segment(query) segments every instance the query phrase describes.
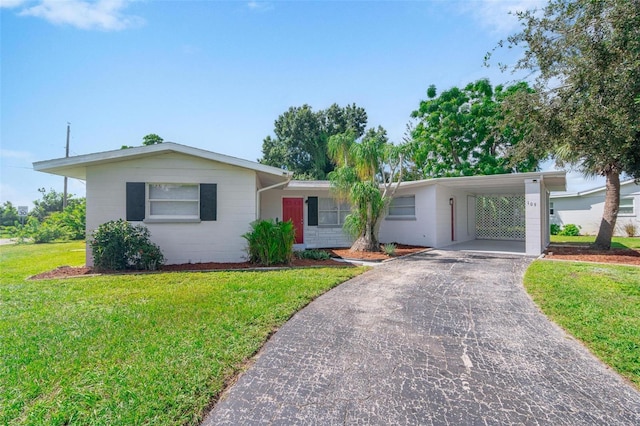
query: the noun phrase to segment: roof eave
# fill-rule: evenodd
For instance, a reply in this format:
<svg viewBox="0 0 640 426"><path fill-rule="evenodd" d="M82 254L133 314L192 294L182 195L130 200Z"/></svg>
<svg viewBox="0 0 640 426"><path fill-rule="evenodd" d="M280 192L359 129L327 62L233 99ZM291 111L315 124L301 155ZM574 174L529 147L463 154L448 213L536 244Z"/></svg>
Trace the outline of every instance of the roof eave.
<svg viewBox="0 0 640 426"><path fill-rule="evenodd" d="M33 170L86 180L86 167L94 165L127 160L168 152L180 153L223 163L252 170L262 174L277 176L288 179L292 176L292 172L278 168L230 156L170 142L166 142L161 144L108 151L36 162L33 163Z"/></svg>
<svg viewBox="0 0 640 426"><path fill-rule="evenodd" d="M556 191L560 193L555 194L551 194L551 198L564 198L584 196L591 195L598 192L606 190L606 186L602 186L593 188L582 191L567 193L566 190ZM636 181L633 179L629 179L620 183L621 187L634 183Z"/></svg>

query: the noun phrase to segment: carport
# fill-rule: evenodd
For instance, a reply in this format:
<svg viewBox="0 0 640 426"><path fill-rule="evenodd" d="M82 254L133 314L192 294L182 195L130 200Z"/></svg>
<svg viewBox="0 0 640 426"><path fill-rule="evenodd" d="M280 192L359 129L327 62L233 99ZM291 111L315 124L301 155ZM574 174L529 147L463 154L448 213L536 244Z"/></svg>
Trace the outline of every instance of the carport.
<svg viewBox="0 0 640 426"><path fill-rule="evenodd" d="M515 253L539 256L549 243L549 192L554 191L563 191L566 187L565 171L556 172L519 173L500 175L442 178L402 183L396 196L415 197L415 217L402 220L387 217L381 228L381 241L394 241L426 245L437 248Z"/></svg>
<svg viewBox="0 0 640 426"><path fill-rule="evenodd" d="M446 180L443 184L453 190L461 188L467 192L468 201L466 215L467 222L473 230L475 238L466 241L454 242L449 246L463 250L524 253L530 255L538 255L546 248L550 241L549 224L549 192L554 191L561 191L566 189L566 177L564 172L545 172L532 177L530 173L524 174L514 174L452 179Z"/></svg>

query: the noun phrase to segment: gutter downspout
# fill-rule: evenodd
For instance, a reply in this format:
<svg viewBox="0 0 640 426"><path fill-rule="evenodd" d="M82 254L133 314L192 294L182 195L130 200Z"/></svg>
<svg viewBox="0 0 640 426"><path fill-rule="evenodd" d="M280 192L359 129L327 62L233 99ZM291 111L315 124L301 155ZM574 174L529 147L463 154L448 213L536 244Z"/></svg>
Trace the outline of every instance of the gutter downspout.
<svg viewBox="0 0 640 426"><path fill-rule="evenodd" d="M282 186L286 185L292 180L293 176L294 175L288 175L287 181L283 182L282 182L263 188L257 190L256 195L256 209L255 220L259 220L260 210L260 196L262 192Z"/></svg>

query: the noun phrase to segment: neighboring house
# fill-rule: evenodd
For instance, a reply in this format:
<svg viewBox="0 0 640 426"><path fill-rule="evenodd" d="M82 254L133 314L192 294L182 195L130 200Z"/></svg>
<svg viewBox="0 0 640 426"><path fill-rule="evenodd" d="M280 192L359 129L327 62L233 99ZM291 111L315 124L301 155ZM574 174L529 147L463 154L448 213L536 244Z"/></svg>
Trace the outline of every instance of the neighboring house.
<svg viewBox="0 0 640 426"><path fill-rule="evenodd" d="M161 247L168 264L206 262L234 262L246 259L246 242L241 236L250 229L250 223L257 219L292 220L296 228L296 246L302 248L349 247L353 240L341 229L350 206L335 199L328 181L292 181L290 173L284 170L179 144L167 142L161 144L62 158L34 163L34 170L86 180L87 236L103 223L122 218L134 223L143 223L149 228L153 241ZM478 239L513 240L522 242L522 253L538 255L549 244L548 200L549 191L566 190L565 172L540 172L519 174L433 179L401 183L380 228L380 241L438 247ZM91 250L87 249L87 264L92 265Z"/></svg>
<svg viewBox="0 0 640 426"><path fill-rule="evenodd" d="M550 207L549 214L551 223L563 226L567 224L574 224L579 226L581 235L596 235L599 229L604 209L606 186L575 193L552 193L550 197ZM627 236L622 227L627 224L634 224L639 231L640 229L640 185L636 185L632 179L620 183L620 204L615 235Z"/></svg>

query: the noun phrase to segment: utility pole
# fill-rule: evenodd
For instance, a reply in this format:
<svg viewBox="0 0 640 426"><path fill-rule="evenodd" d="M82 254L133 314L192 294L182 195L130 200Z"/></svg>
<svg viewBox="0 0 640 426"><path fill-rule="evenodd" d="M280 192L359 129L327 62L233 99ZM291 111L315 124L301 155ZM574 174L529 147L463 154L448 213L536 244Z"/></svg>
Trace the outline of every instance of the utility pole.
<svg viewBox="0 0 640 426"><path fill-rule="evenodd" d="M66 142L66 148L65 157L69 157L69 151L70 129L70 124L68 121L67 125ZM64 179L64 183L63 204L63 209L67 207L67 183L68 179L65 175Z"/></svg>

